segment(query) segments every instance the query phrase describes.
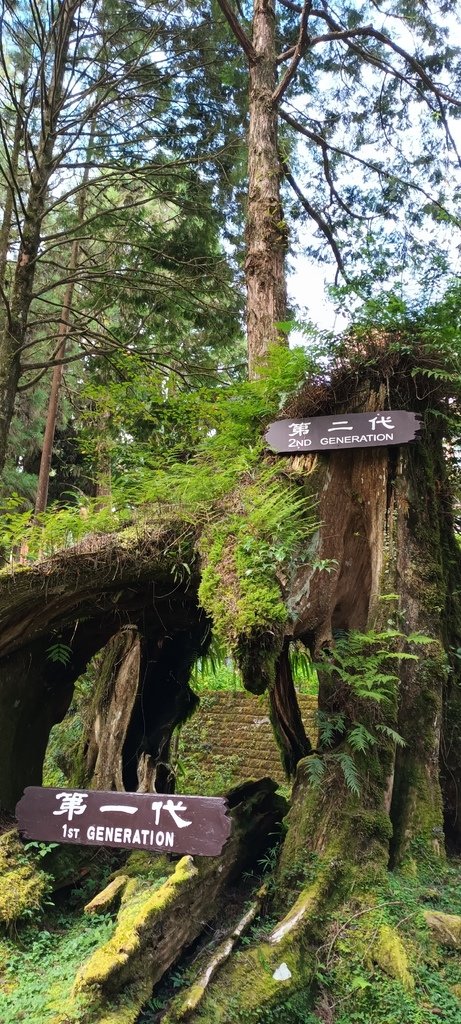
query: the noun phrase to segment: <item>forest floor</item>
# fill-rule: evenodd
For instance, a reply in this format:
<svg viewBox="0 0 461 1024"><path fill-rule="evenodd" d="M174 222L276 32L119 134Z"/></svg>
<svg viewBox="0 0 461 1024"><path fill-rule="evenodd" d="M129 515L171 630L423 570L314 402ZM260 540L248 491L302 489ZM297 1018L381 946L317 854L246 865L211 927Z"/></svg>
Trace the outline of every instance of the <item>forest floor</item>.
<svg viewBox="0 0 461 1024"><path fill-rule="evenodd" d="M405 946L408 962L399 964L399 951L395 948L378 954L378 930L371 936L366 923L366 909L353 913L353 903L344 904L344 911L327 922L327 939L318 949L314 983L310 991L287 1008L287 1021L303 1024L430 1024L438 1019L445 1024L459 1024L461 1017L461 935L453 937L451 949L444 939L440 945L427 923L427 912L461 915L461 860L449 860L435 874L433 863L415 875L391 872L384 890L374 892L373 927L378 923L381 934L397 932ZM15 924L0 941L0 1019L3 1024L54 1024L62 1019L62 1008L69 998L77 972L90 955L110 939L118 917L116 908L100 914L84 914L84 905L106 885L113 872L120 868L122 856L93 851L91 870L85 870L80 882L47 898L41 911ZM275 856L270 853L257 865L256 872L244 875L238 888L230 891L224 914L207 925L202 935L156 987L138 1019L138 1024L158 1024L172 1001L175 1006L209 960L264 878L269 888ZM237 946L237 956L244 958L247 952L264 942L275 923L273 917L263 911ZM152 868L143 881L151 891L165 882L158 858L151 856ZM224 1020L232 1021L231 1007Z"/></svg>

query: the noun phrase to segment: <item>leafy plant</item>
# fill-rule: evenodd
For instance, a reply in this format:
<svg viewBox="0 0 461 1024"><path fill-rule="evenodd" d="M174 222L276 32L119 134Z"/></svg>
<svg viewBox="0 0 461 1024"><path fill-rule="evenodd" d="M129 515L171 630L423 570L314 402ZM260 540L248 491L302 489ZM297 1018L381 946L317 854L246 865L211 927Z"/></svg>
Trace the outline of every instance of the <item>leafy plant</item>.
<svg viewBox="0 0 461 1024"><path fill-rule="evenodd" d="M31 841L26 843L24 847L25 851L32 851L41 858L45 857L54 849L59 848L59 843L49 842Z"/></svg>
<svg viewBox="0 0 461 1024"><path fill-rule="evenodd" d="M69 644L60 641L47 648L47 659L55 663L59 663L65 666L69 664L72 654L72 650Z"/></svg>
<svg viewBox="0 0 461 1024"><path fill-rule="evenodd" d="M348 789L357 797L360 792L360 758L385 739L399 746L405 746L405 739L383 717L392 710L399 676L389 669L389 663L418 659L417 655L401 649L403 645L427 645L434 642L430 637L420 633L404 634L391 628L387 631L363 633L354 630L337 638L333 648L324 652L323 657L316 665L317 671L326 675L332 692L339 687L343 690L342 698L345 709L340 713L318 710L316 715L319 737L318 750L306 759L306 769L311 787L318 788L322 785L329 765L339 765Z"/></svg>

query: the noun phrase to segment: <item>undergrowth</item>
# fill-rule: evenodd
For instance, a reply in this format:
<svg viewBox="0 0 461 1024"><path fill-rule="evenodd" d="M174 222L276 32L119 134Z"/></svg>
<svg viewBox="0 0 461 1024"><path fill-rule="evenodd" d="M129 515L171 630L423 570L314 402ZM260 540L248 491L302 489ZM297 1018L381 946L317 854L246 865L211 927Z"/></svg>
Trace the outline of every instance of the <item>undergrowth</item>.
<svg viewBox="0 0 461 1024"><path fill-rule="evenodd" d="M330 938L318 953L316 982L319 993L319 1002L328 1005L331 1018L337 1024L432 1024L435 1019L448 1024L458 1024L461 1017L461 963L458 951L440 947L433 939L423 915L425 910L436 910L453 914L461 913L461 866L458 861L447 865L442 862L436 872L433 861L425 866L422 860L417 878L390 872L384 886L377 886L369 906L346 906L332 928ZM385 970L379 952L379 944L383 935L396 935L401 943L394 965L390 960ZM399 958L406 956L410 982L405 984L397 976L399 969Z"/></svg>
<svg viewBox="0 0 461 1024"><path fill-rule="evenodd" d="M108 940L113 932L114 922L110 916L85 915L79 912L72 913L57 911L49 914L41 926L29 925L18 933L16 939L0 939L0 961L4 983L0 992L0 1018L3 1024L50 1024L69 994L77 971L94 949Z"/></svg>
<svg viewBox="0 0 461 1024"><path fill-rule="evenodd" d="M16 559L21 548L23 558L32 561L79 542L88 534L111 533L133 523L142 528L179 519L196 527L213 519L219 502L234 489L240 478L260 465L265 448L262 433L267 420L278 414L286 398L315 366L301 349L289 350L275 347L266 370L258 381L243 382L230 386L203 387L195 392L169 396L157 411L154 434L146 439L145 432L137 436L135 418L129 435L124 428L112 442L113 468L111 494L92 499L78 492L70 494L68 503L55 503L36 519L22 494L14 493L2 502L0 544L6 558ZM125 425L129 420L131 395L136 383L131 382L124 404Z"/></svg>
<svg viewBox="0 0 461 1024"><path fill-rule="evenodd" d="M267 369L258 381L241 383L228 388L203 389L189 398L195 424L195 446L192 452L181 443L180 420L187 405L187 395L178 400L177 444L162 451L134 438L121 444L110 496L52 508L35 520L31 510L24 510L17 494L3 504L1 547L8 558L31 562L84 539L86 535L118 532L118 543L130 544L149 532L161 534L171 524L195 539L202 562L199 600L213 622L215 636L236 654L238 644L261 634L281 636L288 615L279 578L305 558L306 542L317 527L315 513L300 484L286 477L283 464L273 457L265 458L263 430L269 419L279 414L286 398L313 367L302 350L291 351L275 347ZM186 583L195 557L189 544L189 555L178 555L170 571ZM168 417L174 414L174 399L168 403Z"/></svg>
<svg viewBox="0 0 461 1024"><path fill-rule="evenodd" d="M326 900L319 937L305 947L305 958L313 963L310 979L291 990L289 981L284 983L280 999L248 1012L237 998L215 1003L215 1018L209 1004L192 1019L231 1024L314 1024L433 1024L435 1019L447 1024L458 1024L461 1017L461 963L458 951L438 946L426 923L423 912L428 909L454 913L461 912L461 865L457 861L446 864L441 860L436 870L433 861L423 864L417 877L390 872L368 893L351 891L338 911L337 905L329 912ZM139 1024L158 1024L171 1000L194 983L197 974L203 970L203 963L184 957L156 988L139 1019ZM276 923L269 906L240 941L237 954L245 981L245 956L250 950L261 949L261 977L273 969L264 961L264 943ZM213 957L213 939L207 957ZM216 923L218 936L222 924L218 919ZM305 878L298 883L302 886L309 880ZM220 986L219 971L216 984Z"/></svg>

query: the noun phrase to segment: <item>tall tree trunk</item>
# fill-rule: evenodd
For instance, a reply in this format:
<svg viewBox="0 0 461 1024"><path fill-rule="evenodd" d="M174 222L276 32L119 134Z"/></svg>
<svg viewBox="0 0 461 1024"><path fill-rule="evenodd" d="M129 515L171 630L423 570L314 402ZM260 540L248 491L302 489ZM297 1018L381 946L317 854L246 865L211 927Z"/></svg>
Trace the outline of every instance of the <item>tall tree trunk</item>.
<svg viewBox="0 0 461 1024"><path fill-rule="evenodd" d="M63 377L64 366L63 362L57 362L53 369L40 464L35 505L35 517L46 510L47 505L50 473L54 440L57 421L60 391ZM64 296L58 333L58 348L56 354L56 361L64 360L66 351L66 342L70 324L70 313L75 285L74 273L77 267L79 244L77 239L73 241L68 269L69 279Z"/></svg>
<svg viewBox="0 0 461 1024"><path fill-rule="evenodd" d="M253 46L258 58L250 64L250 83L249 102L250 118L248 142L248 204L246 273L248 350L250 379L257 376L260 363L266 357L269 344L280 340L277 322L284 319L286 312L285 256L287 239L280 196L281 169L277 143L277 111L272 99L276 84L275 15L272 0L255 0L253 28Z"/></svg>
<svg viewBox="0 0 461 1024"><path fill-rule="evenodd" d="M53 369L51 386L45 427L40 464L35 507L35 517L44 511L47 506L50 472L54 440L56 428L60 393L64 369L64 363L59 361L65 358L67 338L70 325L70 316L75 286L75 273L78 263L80 244L77 236L72 243L71 253L68 268L68 282L64 296L58 333L58 346L56 355L57 363ZM77 232L83 223L85 214L86 198L86 187L88 183L96 122L94 117L92 118L86 154L85 166L78 203Z"/></svg>
<svg viewBox="0 0 461 1024"><path fill-rule="evenodd" d="M335 963L343 956L342 969L351 985L351 964L340 949L347 933L375 966L375 984L392 977L408 991L415 987L409 969L412 946L398 928L383 923L381 908L387 898L389 856L394 866L404 863L412 878L443 861L443 823L438 758L442 698L447 665L442 645L447 628L442 611L447 595L442 538L447 529L446 506L441 497L441 442L436 423L428 420L425 439L401 455L388 449L331 454L319 467L316 481L321 525L316 547L288 587L296 634L317 651L327 646L331 670L321 679L318 710L322 716L342 716L350 731L355 721L373 732L378 724L399 731L406 743L396 758L392 738L376 731L377 742L363 754L354 752L362 789L358 798L346 784L339 757L354 753L341 728L323 749L320 735L317 750L300 759L269 911L270 925L264 935L228 959L204 994L199 1006L186 1016L174 1006L164 1019L170 1024L229 1024L241 1015L252 1024L278 1017L291 1023L305 1018L295 1013L298 1005L314 1019L318 974L339 936L342 944L335 951ZM384 705L357 698L347 680L334 672L335 635L353 630L384 630L392 605L378 600L382 594L396 594L396 620L403 633L422 632L434 640L426 647L411 647L418 659L401 662L394 700ZM324 758L325 774L319 790L312 784L311 757ZM289 756L300 757L298 732L284 731ZM277 719L294 695L279 682ZM312 563L338 562L337 572L319 572ZM367 405L378 409L383 396L370 390ZM326 1006L318 1018L332 1022L334 1016ZM281 658L278 671L287 671Z"/></svg>
<svg viewBox="0 0 461 1024"><path fill-rule="evenodd" d="M9 154L8 167L8 177L9 181L6 187L6 193L0 230L0 293L4 292L4 299L8 298L5 289L5 278L8 254L8 250L11 243L11 232L13 216L13 212L15 205L15 194L20 190L17 179L20 155L24 129L24 107L27 89L28 67L26 66L23 73L23 79L17 104L12 146Z"/></svg>
<svg viewBox="0 0 461 1024"><path fill-rule="evenodd" d="M5 327L0 334L0 471L4 466L7 448L7 443L21 369L20 365L21 353L26 336L38 255L48 182L53 171L53 158L59 117L63 95L64 79L75 12L81 0L64 0L52 29L52 36L54 45L53 70L50 84L45 87L41 96L42 116L40 139L37 149L33 156L33 167L29 192L21 234L21 240Z"/></svg>

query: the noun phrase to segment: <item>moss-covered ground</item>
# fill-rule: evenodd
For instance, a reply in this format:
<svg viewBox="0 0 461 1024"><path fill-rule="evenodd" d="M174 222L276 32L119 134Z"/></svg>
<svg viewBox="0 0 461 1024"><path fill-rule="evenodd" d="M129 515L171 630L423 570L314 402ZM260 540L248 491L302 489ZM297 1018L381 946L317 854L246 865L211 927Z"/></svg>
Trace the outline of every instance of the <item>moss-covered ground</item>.
<svg viewBox="0 0 461 1024"><path fill-rule="evenodd" d="M0 943L0 959L2 975L2 984L0 992L0 1018L3 1024L51 1024L69 996L78 968L100 944L109 940L115 926L110 915L85 915L77 908L71 911L55 908L48 908L40 923L35 921L19 928L14 936L3 937Z"/></svg>
<svg viewBox="0 0 461 1024"><path fill-rule="evenodd" d="M425 913L435 909L448 914L461 915L461 863L454 862L435 871L433 864L423 867L416 876L391 873L384 888L377 888L374 894L374 907L362 907L354 913L353 905L348 906L336 921L327 945L317 956L319 1001L329 1005L331 1019L337 1024L428 1024L438 1019L447 1024L458 1024L461 1019L461 951L440 944L428 926Z"/></svg>
<svg viewBox="0 0 461 1024"><path fill-rule="evenodd" d="M71 1005L79 1019L72 992L76 977L95 952L110 941L116 929L118 904L114 904L107 913L85 913L84 907L111 877L119 875L122 869L133 885L136 881L138 898L150 896L165 880L164 859L151 857L142 853L132 853L121 868L116 869L121 857L108 857L105 852L100 856L93 851L93 860L82 870L74 857L77 877L81 874L81 880L51 896L45 894L40 909L33 900L14 924L4 929L0 939L0 1024L55 1024L62 1021L66 1005ZM43 858L42 864L56 867L55 850L50 850ZM50 874L48 890L54 884ZM67 854L69 848L61 848L61 853Z"/></svg>
<svg viewBox="0 0 461 1024"><path fill-rule="evenodd" d="M391 873L367 896L350 893L339 909L328 911L328 899L318 915L318 928L313 928L310 943L307 937L282 958L292 972L292 978L275 983L273 977L274 960L269 940L275 924L274 917L259 918L233 954L233 961L218 972L199 1008L186 1020L198 1024L307 1024L430 1024L436 1019L448 1024L459 1024L461 1017L461 950L440 943L426 921L426 912L436 910L444 914L461 915L461 863L454 861L435 868L434 863L423 865L417 873ZM139 1024L159 1024L168 1006L167 1023L182 1020L180 1008L210 953L209 949L178 965L155 991L139 1020ZM240 978L241 993L250 982L252 995L243 1006L238 994L236 978ZM255 990L254 963L259 964L258 986Z"/></svg>

